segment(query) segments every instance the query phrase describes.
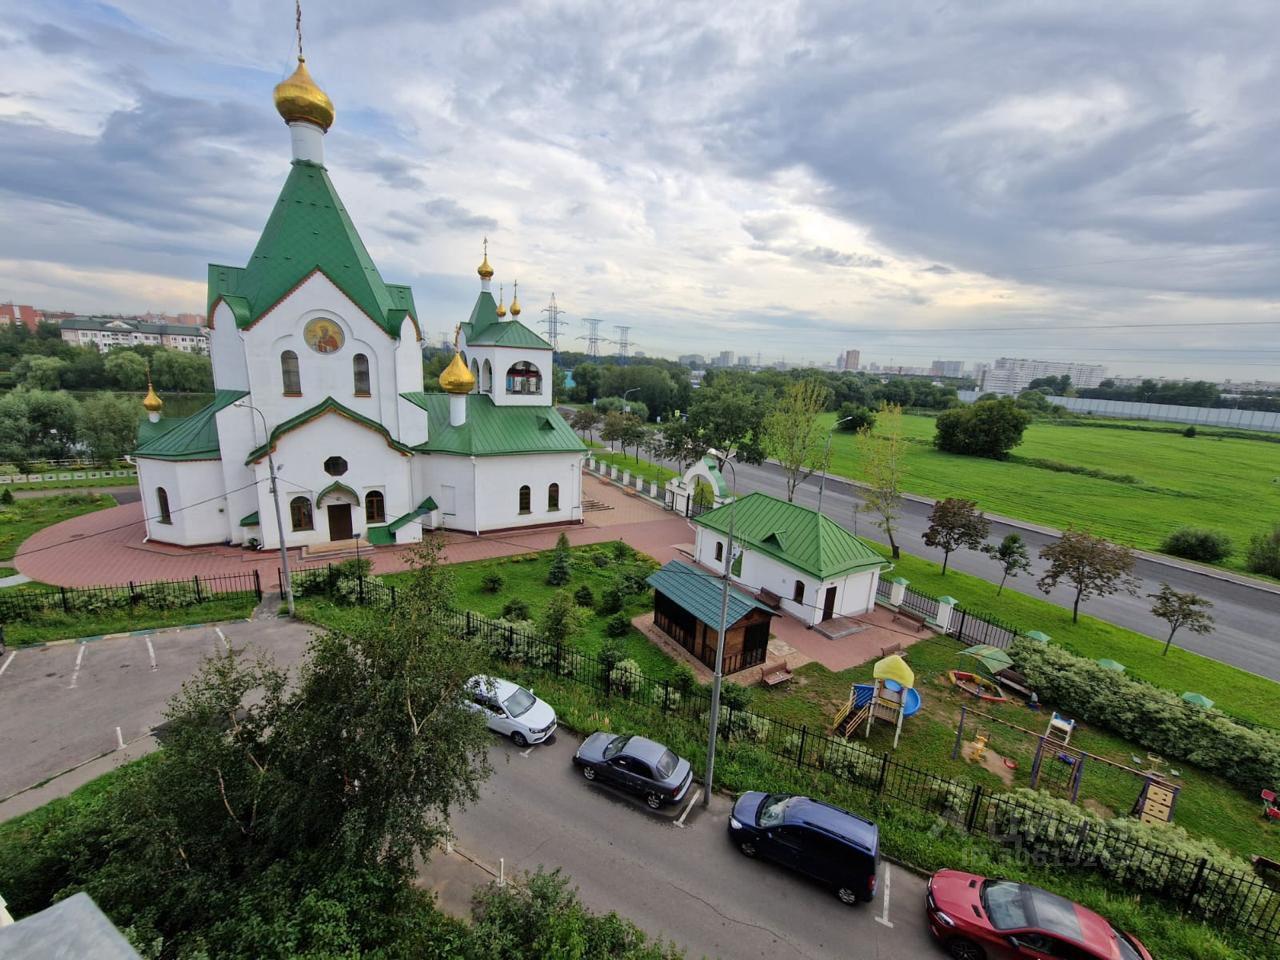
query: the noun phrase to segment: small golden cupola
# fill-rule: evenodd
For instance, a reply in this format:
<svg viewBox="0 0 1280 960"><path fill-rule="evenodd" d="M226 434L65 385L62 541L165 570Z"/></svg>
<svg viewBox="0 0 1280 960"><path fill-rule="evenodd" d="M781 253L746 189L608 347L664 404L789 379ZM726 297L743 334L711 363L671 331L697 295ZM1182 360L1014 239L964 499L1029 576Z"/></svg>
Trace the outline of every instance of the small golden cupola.
<svg viewBox="0 0 1280 960"><path fill-rule="evenodd" d="M277 111L286 122L308 122L327 132L335 120L335 108L327 94L315 83L306 67L305 57L298 55L298 64L293 74L276 86L274 90L274 100Z"/></svg>
<svg viewBox="0 0 1280 960"><path fill-rule="evenodd" d="M504 304L504 296L503 287L500 283L500 296L499 303L496 310L496 314L500 319L505 317L507 314L507 310Z"/></svg>
<svg viewBox="0 0 1280 960"><path fill-rule="evenodd" d="M468 394L475 388L476 382L475 378L462 358L461 352L455 352L451 361L439 377L438 382L444 391L451 394Z"/></svg>
<svg viewBox="0 0 1280 960"><path fill-rule="evenodd" d="M148 391L142 402L143 407L147 412L151 422L155 422L159 420L160 412L163 406L163 402L155 390L149 374L148 375Z"/></svg>
<svg viewBox="0 0 1280 960"><path fill-rule="evenodd" d="M513 282L513 299L509 309L510 314L513 319L517 318L520 314L522 309L518 300L518 281Z"/></svg>

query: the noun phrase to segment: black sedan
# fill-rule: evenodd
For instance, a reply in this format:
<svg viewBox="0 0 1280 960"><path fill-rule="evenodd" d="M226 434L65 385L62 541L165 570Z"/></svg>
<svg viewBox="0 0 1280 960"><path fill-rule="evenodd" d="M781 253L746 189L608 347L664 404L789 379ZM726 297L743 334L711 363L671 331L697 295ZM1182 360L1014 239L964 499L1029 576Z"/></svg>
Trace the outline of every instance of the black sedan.
<svg viewBox="0 0 1280 960"><path fill-rule="evenodd" d="M588 737L575 754L573 761L587 780L606 782L643 797L650 808L657 810L665 805L679 803L687 794L692 781L691 765L661 744L640 736L597 732Z"/></svg>

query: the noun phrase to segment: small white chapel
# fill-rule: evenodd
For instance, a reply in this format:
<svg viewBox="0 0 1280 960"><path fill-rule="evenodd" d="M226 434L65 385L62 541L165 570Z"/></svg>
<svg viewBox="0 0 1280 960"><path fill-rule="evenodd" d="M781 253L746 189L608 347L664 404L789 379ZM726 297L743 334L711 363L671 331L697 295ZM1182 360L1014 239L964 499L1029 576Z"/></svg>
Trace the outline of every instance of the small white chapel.
<svg viewBox="0 0 1280 960"><path fill-rule="evenodd" d="M420 326L411 288L384 282L330 180L324 160L324 136L334 121L334 108L299 56L296 71L275 88L275 104L290 133L293 164L247 266L208 266L208 322L215 391L214 402L189 417L165 417L162 398L149 388L135 451L148 539L182 545L226 543L277 549L279 544L268 462L274 459L286 545L301 547L358 538L375 545L419 541L425 530L444 529L475 533L581 522L581 463L586 449L552 404L552 347L521 322L517 287L509 308L493 299L487 249L479 269L480 291L468 321L458 324L454 355L434 392L425 391Z"/></svg>

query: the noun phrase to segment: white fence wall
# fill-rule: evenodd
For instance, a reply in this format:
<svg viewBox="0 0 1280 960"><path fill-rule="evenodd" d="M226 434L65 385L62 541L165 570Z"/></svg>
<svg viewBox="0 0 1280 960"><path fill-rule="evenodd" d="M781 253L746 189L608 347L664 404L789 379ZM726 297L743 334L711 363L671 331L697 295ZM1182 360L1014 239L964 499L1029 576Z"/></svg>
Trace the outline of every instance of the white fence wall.
<svg viewBox="0 0 1280 960"><path fill-rule="evenodd" d="M1048 401L1077 413L1093 413L1116 419L1139 419L1274 432L1280 432L1280 412L1274 412L1159 404L1142 402L1050 396ZM975 390L961 390L956 393L963 403L973 403L980 394Z"/></svg>

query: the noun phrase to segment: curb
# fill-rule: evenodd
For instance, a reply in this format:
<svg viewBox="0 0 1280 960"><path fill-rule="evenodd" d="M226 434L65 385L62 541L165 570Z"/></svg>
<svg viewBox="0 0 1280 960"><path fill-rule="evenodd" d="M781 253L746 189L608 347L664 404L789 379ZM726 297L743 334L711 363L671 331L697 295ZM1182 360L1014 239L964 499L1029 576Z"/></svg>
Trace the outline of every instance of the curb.
<svg viewBox="0 0 1280 960"><path fill-rule="evenodd" d="M158 632L172 630L186 630L213 627L224 624L245 623L252 622L252 618L234 618L236 619L187 624L181 624L162 626L132 631L75 638L70 638L26 644L14 644L12 648L15 651L22 649L28 650L75 644L85 644L102 640L110 640L141 636L152 636Z"/></svg>

